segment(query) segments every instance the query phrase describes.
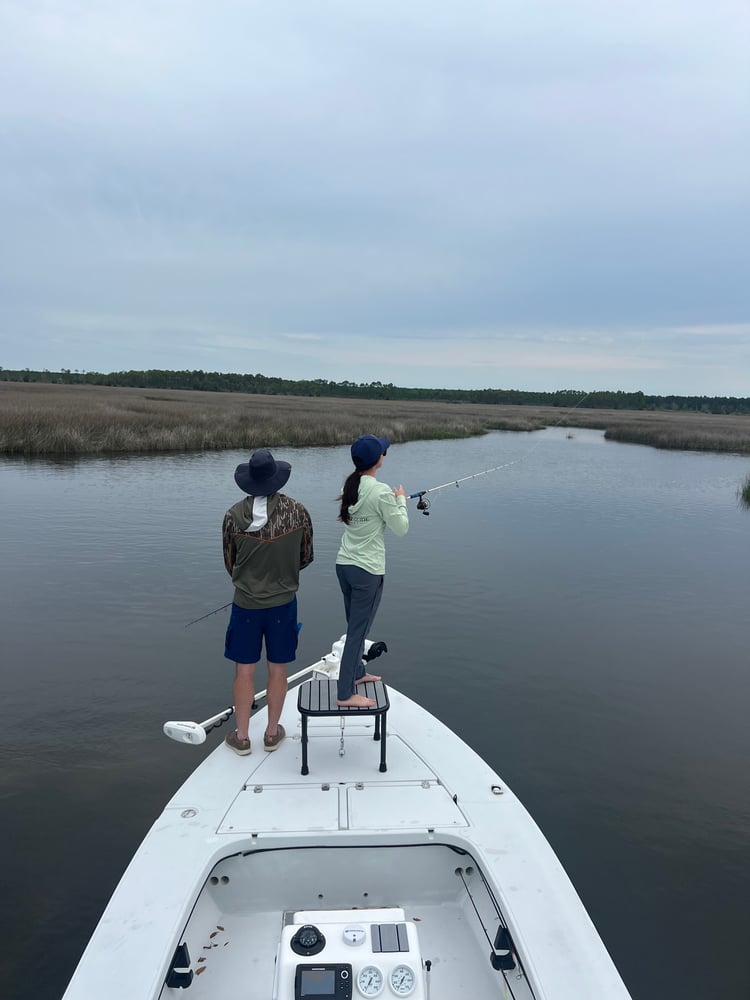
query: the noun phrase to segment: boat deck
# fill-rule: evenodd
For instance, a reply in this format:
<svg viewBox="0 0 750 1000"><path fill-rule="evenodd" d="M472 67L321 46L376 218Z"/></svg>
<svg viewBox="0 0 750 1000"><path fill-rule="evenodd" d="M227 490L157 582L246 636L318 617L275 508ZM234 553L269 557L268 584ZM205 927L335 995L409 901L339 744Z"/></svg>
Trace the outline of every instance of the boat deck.
<svg viewBox="0 0 750 1000"><path fill-rule="evenodd" d="M429 993L431 1000L454 1000L470 986L476 1000L507 996L525 1000L533 996L519 968L508 973L509 982L490 965L491 944L501 919L473 858L442 842L448 830L459 836L469 826L465 814L436 773L398 732L388 734L388 772L380 773L380 743L374 739L375 720L371 715L348 716L343 732L337 717L308 718L308 774L303 776L300 717L283 719L289 736L278 752L239 758L230 751L213 755L206 763L217 764L216 782L232 772L243 775L242 786L216 830L232 844L244 836L245 851L222 859L211 872L184 934L194 971L190 997L215 997L241 983L241 996L250 1000L271 998L284 923L297 911L317 911L324 925L327 912L345 910L366 924L368 911L400 907L406 921L413 924L419 944L421 981L426 960L430 962ZM365 960L353 952L346 955L355 976ZM416 1000L425 994L422 987L411 995Z"/></svg>
<svg viewBox="0 0 750 1000"><path fill-rule="evenodd" d="M510 997L524 1000L630 1000L626 990L565 872L533 820L496 773L440 721L389 687L387 771L383 774L374 716L348 716L343 736L337 717L308 718L308 774L302 775L301 723L292 691L281 716L288 736L275 753L262 752L265 710L251 719L252 755L238 756L220 742L180 788L153 825L115 891L66 992L66 1000L190 997L291 1000L306 961L345 969L356 985L358 972L372 965L383 983L379 994L354 988L352 996L408 997L412 1000L451 1000L468 994L475 1000ZM308 922L319 927L327 941L320 955L294 953L292 935ZM410 941L405 956L375 945L404 933ZM388 978L400 975L404 964L413 986L400 992ZM495 965L511 951L513 969L492 968L493 945ZM351 931L365 942L351 948L343 937ZM508 944L497 939L499 931L511 935Z"/></svg>

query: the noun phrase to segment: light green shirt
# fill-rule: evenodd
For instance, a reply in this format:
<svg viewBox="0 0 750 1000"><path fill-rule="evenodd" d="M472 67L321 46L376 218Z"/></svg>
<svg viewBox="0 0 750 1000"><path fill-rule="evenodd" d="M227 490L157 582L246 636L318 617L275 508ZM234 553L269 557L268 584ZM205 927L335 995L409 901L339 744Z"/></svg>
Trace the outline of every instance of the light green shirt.
<svg viewBox="0 0 750 1000"><path fill-rule="evenodd" d="M375 575L383 575L385 571L385 550L384 535L386 526L398 536L404 536L408 530L408 516L405 497L395 495L391 487L376 480L374 476L363 475L360 480L357 503L349 508L350 524L346 525L336 560L336 564L357 566Z"/></svg>

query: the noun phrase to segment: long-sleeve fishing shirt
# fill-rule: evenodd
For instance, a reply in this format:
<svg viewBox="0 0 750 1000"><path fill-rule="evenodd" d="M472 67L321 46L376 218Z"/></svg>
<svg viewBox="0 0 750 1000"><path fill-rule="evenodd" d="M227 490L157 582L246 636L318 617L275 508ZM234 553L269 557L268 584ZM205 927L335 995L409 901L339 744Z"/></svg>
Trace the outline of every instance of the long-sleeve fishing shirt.
<svg viewBox="0 0 750 1000"><path fill-rule="evenodd" d="M398 536L407 534L409 524L405 497L395 495L391 487L378 481L372 476L363 475L360 479L357 503L349 508L350 524L346 525L336 560L338 565L354 565L376 575L383 575L385 571L385 543L384 538L386 526Z"/></svg>
<svg viewBox="0 0 750 1000"><path fill-rule="evenodd" d="M249 531L253 518L253 496L248 496L231 507L225 514L222 527L224 562L234 584L234 603L243 608L260 609L280 606L292 600L298 590L300 571L313 561L313 530L310 515L301 503L281 493L276 493L267 498L267 521L259 530Z"/></svg>

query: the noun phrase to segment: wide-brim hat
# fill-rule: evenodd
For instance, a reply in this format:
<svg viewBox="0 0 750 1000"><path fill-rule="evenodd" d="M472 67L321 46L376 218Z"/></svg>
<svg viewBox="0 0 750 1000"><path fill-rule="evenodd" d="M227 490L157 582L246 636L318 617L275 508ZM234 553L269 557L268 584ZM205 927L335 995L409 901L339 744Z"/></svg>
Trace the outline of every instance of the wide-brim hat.
<svg viewBox="0 0 750 1000"><path fill-rule="evenodd" d="M276 461L268 449L262 449L253 453L249 461L241 464L236 468L234 475L235 481L241 490L252 496L269 496L282 488L289 478L291 471L291 465L283 461Z"/></svg>
<svg viewBox="0 0 750 1000"><path fill-rule="evenodd" d="M365 471L373 467L378 461L381 456L385 454L390 444L389 439L370 434L359 437L351 446L351 457L356 468L361 471Z"/></svg>

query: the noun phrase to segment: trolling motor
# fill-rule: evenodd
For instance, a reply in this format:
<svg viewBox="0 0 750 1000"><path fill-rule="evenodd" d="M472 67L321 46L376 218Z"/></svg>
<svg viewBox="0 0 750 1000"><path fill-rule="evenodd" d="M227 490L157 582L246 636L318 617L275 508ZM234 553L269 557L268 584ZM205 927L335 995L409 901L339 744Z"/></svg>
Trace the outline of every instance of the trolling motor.
<svg viewBox="0 0 750 1000"><path fill-rule="evenodd" d="M376 641L371 644L368 651L362 655L362 660L367 663L368 663L372 660L377 658L384 653L389 651L384 641Z"/></svg>

